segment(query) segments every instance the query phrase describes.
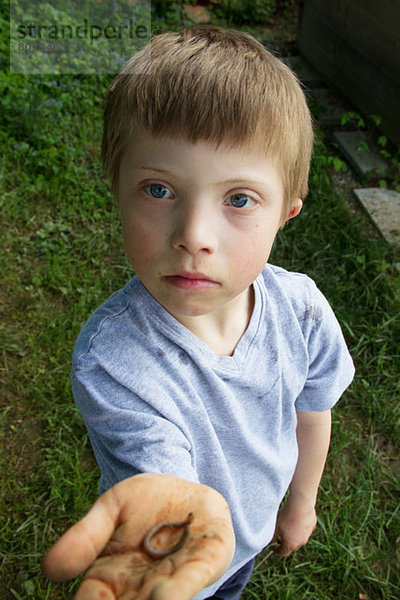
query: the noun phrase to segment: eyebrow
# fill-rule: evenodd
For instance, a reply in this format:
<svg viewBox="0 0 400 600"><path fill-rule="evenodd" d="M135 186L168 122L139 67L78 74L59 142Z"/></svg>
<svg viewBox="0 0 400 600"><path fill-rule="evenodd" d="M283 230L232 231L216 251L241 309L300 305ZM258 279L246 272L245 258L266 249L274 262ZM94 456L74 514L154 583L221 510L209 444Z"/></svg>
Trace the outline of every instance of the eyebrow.
<svg viewBox="0 0 400 600"><path fill-rule="evenodd" d="M217 183L218 185L235 184L250 184L265 185L266 183L265 181L261 181L244 177L242 178L236 178L231 179L222 181ZM139 170L153 171L165 174L172 175L176 177L177 175L167 169L163 169L152 167L140 166Z"/></svg>
<svg viewBox="0 0 400 600"><path fill-rule="evenodd" d="M172 175L174 174L170 171L165 169L161 169L153 167L150 167L142 166L137 168L140 170L155 171L162 173L166 173Z"/></svg>

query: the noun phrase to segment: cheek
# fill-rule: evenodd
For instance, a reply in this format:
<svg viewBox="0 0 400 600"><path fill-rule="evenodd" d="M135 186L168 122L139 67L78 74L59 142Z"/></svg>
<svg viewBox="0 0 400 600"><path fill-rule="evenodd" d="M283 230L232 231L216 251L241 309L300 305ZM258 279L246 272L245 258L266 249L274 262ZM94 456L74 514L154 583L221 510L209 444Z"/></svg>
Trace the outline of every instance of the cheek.
<svg viewBox="0 0 400 600"><path fill-rule="evenodd" d="M263 243L251 239L247 239L246 243L240 246L237 245L232 249L231 260L232 267L235 280L242 286L248 285L254 281L263 269L269 257L270 249L268 242L263 239Z"/></svg>
<svg viewBox="0 0 400 600"><path fill-rule="evenodd" d="M160 250L161 242L161 237L155 227L150 223L143 223L135 219L124 220L122 225L125 248L129 259L132 264L148 264Z"/></svg>
<svg viewBox="0 0 400 600"><path fill-rule="evenodd" d="M276 235L277 229L267 227L263 224L256 224L254 228L241 237L231 241L231 255L242 268L246 268L252 271L260 265L264 265L268 258Z"/></svg>

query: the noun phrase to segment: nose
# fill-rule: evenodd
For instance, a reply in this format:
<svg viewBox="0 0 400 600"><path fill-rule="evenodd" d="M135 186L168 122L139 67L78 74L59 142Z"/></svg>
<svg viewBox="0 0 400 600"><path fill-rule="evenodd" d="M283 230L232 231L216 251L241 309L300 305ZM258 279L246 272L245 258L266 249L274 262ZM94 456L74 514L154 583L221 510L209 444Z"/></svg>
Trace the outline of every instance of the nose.
<svg viewBox="0 0 400 600"><path fill-rule="evenodd" d="M210 254L214 253L217 245L217 241L215 229L215 217L207 202L203 202L194 200L180 205L177 209L174 220L172 239L172 245L174 249L184 250L193 255L200 253Z"/></svg>

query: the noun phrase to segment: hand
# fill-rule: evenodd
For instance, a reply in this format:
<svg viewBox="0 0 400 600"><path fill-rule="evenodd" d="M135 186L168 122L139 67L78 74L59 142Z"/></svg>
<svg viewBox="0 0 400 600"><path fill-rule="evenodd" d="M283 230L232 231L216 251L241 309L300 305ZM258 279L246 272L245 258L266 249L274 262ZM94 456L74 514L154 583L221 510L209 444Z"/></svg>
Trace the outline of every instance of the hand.
<svg viewBox="0 0 400 600"><path fill-rule="evenodd" d="M203 588L217 581L228 568L233 557L235 541L229 508L223 497L212 488L167 475L140 474L120 482L100 497L85 517L68 530L49 551L43 562L44 571L49 578L58 581L70 579L89 567L84 579L74 600L92 600L100 598L107 600L189 600ZM152 559L143 548L143 540L150 529L163 521L185 521L192 512L193 517L185 543L179 550L163 558ZM151 539L152 548L172 548L182 536L183 530L165 527Z"/></svg>
<svg viewBox="0 0 400 600"><path fill-rule="evenodd" d="M273 549L275 553L283 557L286 557L307 543L317 524L316 509L312 506L291 500L290 495L288 500L278 514L274 537L272 541L276 544Z"/></svg>

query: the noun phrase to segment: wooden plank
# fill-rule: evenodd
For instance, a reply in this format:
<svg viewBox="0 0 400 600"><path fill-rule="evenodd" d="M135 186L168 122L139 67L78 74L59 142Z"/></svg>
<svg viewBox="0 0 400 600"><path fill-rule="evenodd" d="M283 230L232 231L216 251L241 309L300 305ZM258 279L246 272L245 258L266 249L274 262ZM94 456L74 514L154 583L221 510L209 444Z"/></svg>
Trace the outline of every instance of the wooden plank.
<svg viewBox="0 0 400 600"><path fill-rule="evenodd" d="M310 0L310 4L321 20L339 37L341 41L349 44L368 60L387 73L399 72L400 64L400 2L397 2L397 9L389 10L393 0L382 0L382 2L367 5L359 0L336 0L332 2L323 3L317 0ZM378 12L376 4L380 4Z"/></svg>

